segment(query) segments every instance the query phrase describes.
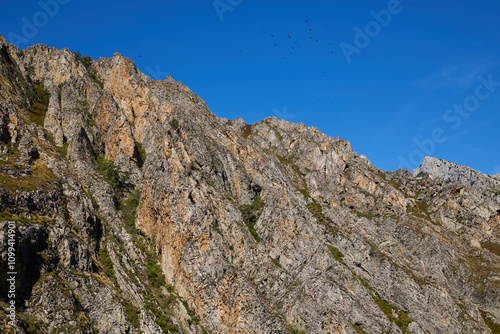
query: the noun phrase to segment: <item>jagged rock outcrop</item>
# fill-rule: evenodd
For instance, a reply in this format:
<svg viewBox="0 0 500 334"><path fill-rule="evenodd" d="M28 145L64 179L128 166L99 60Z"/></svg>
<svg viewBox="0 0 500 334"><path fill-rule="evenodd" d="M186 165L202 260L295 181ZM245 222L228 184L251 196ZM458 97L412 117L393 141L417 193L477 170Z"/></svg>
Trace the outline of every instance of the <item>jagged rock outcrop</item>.
<svg viewBox="0 0 500 334"><path fill-rule="evenodd" d="M0 141L1 241L6 239L5 225L15 220L19 237L17 263L27 282L18 297L19 333L33 330L78 333L93 332L265 333L489 333L500 323L500 194L428 177L414 177L409 171L383 172L354 151L346 140L330 138L314 128L270 118L248 126L242 119L228 120L215 116L198 96L172 78L156 82L138 71L132 61L119 54L95 61L79 54L38 45L20 50L0 39ZM32 244L29 254L22 250L28 239ZM5 249L1 249L1 267L6 265ZM8 330L6 312L2 311L3 327ZM9 302L3 293L1 303Z"/></svg>
<svg viewBox="0 0 500 334"><path fill-rule="evenodd" d="M464 185L474 187L482 190L491 189L500 189L500 179L499 175L493 175L489 176L465 166L460 165L444 160L428 156L424 158L424 159L422 164L412 172L416 176L428 175L435 178L439 178L450 183L457 183L459 182Z"/></svg>

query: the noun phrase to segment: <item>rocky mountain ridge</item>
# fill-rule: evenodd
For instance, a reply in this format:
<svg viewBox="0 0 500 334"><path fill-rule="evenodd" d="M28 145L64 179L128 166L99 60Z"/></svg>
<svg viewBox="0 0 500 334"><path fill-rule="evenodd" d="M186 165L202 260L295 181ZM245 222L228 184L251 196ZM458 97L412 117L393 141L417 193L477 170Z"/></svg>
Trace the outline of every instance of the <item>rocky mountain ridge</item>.
<svg viewBox="0 0 500 334"><path fill-rule="evenodd" d="M500 189L500 175L491 175L489 176L465 166L459 165L455 163L428 156L424 158L424 159L421 165L413 171L413 176L424 176L428 175L434 178L438 178L451 183L457 183L459 182L464 185L474 187L481 190L492 189Z"/></svg>
<svg viewBox="0 0 500 334"><path fill-rule="evenodd" d="M240 119L228 120L215 116L198 96L172 78L157 82L138 71L132 61L118 53L111 58L91 59L74 52L38 45L21 50L0 38L0 176L1 240L6 241L8 224L15 221L17 240L17 332L108 333L449 333L495 333L500 323L500 194L426 177L415 178L409 171L383 172L353 151L348 141L329 137L314 128L271 118L249 125ZM8 304L5 275L0 282L2 307ZM3 330L11 331L5 306L1 312ZM2 269L7 265L6 242L0 244Z"/></svg>

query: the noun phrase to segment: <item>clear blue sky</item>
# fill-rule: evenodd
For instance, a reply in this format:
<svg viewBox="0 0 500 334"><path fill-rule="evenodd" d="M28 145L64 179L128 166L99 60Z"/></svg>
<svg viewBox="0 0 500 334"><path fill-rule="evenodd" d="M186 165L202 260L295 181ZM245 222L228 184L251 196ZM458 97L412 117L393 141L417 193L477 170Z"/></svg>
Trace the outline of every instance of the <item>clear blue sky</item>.
<svg viewBox="0 0 500 334"><path fill-rule="evenodd" d="M229 119L241 117L249 124L271 115L317 127L328 135L349 140L355 151L365 155L376 165L385 170L395 170L408 160L406 167L415 168L425 153L472 167L488 174L500 173L500 2L496 0L433 0L370 1L360 0L320 1L195 0L127 1L64 0L30 1L4 1L0 15L0 34L22 48L37 43L79 51L94 58L109 57L117 51L134 60L141 71L156 79L162 79L168 74L184 83L204 99L215 114ZM372 12L381 13L377 24ZM469 111L459 107L465 102Z"/></svg>

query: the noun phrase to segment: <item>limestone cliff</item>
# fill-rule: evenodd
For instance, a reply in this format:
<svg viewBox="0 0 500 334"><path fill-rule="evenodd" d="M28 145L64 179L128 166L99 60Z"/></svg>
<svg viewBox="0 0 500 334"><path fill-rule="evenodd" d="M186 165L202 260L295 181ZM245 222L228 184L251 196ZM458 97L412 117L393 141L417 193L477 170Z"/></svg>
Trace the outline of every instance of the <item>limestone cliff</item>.
<svg viewBox="0 0 500 334"><path fill-rule="evenodd" d="M117 53L113 57L94 60L74 52L38 45L21 50L0 39L0 208L1 240L6 241L8 222L16 222L18 332L111 333L485 333L497 331L500 321L500 194L428 177L414 177L409 171L383 172L353 151L348 141L327 137L317 129L272 118L248 126L242 119L228 120L215 116L198 96L170 77L162 81L152 80L138 70L132 61ZM0 285L3 306L7 306L7 282L3 276ZM0 245L2 269L7 263L4 241ZM5 309L1 314L3 329L9 330Z"/></svg>
<svg viewBox="0 0 500 334"><path fill-rule="evenodd" d="M429 157L425 157L421 165L412 172L416 176L423 176L428 175L434 178L438 178L451 183L457 183L459 182L464 185L477 188L482 190L491 189L500 189L500 179L499 175L493 175L489 176L465 166L460 165L444 160L427 156Z"/></svg>

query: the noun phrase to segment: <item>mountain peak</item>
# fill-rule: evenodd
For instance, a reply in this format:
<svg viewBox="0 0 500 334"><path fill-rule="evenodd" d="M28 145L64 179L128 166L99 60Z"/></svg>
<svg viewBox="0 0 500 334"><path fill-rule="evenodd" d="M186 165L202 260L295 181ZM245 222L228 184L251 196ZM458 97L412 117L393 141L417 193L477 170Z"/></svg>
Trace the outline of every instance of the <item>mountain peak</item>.
<svg viewBox="0 0 500 334"><path fill-rule="evenodd" d="M490 176L466 166L461 165L441 159L429 156L426 156L420 166L413 171L413 175L417 177L419 176L428 175L434 178L438 178L451 183L460 183L467 186L471 186L483 190L490 188L495 189L500 188L500 183L494 176Z"/></svg>
<svg viewBox="0 0 500 334"><path fill-rule="evenodd" d="M0 272L9 272L7 238L16 235L16 309L21 332L108 333L349 333L487 333L488 325L500 319L500 227L500 196L495 192L448 184L437 177L466 180L483 178L478 172L429 156L415 173L432 173L435 177L415 177L406 170L384 172L353 151L348 141L330 137L315 128L270 117L250 125L240 118L230 121L217 117L197 95L175 79L153 80L139 71L131 60L119 54L95 61L80 54L39 45L21 51L14 47L2 47L0 54L0 199ZM0 326L6 327L9 314L0 307ZM0 292L11 288L2 273ZM2 305L11 305L6 293L1 294Z"/></svg>

